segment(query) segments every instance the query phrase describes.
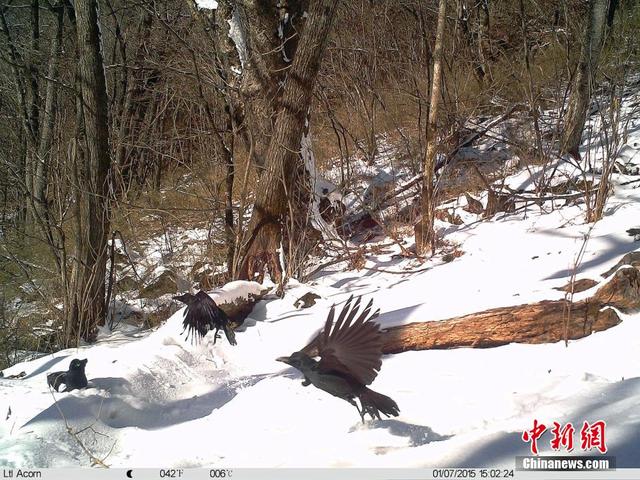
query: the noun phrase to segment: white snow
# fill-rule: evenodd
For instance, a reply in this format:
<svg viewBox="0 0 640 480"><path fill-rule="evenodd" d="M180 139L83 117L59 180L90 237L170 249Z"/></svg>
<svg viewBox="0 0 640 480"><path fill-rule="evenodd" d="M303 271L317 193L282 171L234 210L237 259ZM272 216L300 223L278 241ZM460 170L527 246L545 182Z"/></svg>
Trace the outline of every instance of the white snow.
<svg viewBox="0 0 640 480"><path fill-rule="evenodd" d="M229 31L228 36L231 38L235 45L238 53L242 69L247 59L246 35L243 29L240 14L237 8L234 8L231 19L228 20L229 26Z"/></svg>
<svg viewBox="0 0 640 480"><path fill-rule="evenodd" d="M477 217L459 210L465 225L437 224L447 240L458 244L464 255L447 264L437 257L421 264L412 259L397 259L398 247L386 247L368 256L364 270L348 271L330 266L308 285L291 281L283 299L269 298L260 302L237 334L238 345L232 348L223 337L214 345L211 337L194 346L182 338L182 309L153 331L119 330L105 335L94 345L62 351L5 369L5 376L25 371L23 380L0 379L0 465L7 467L89 466L90 459L66 429L63 416L90 452L110 465L130 468L158 466L189 467L216 465L220 467L352 467L499 466L513 468L515 455L528 455L530 446L521 440L522 432L532 428L534 418L550 427L554 421L573 424L578 434L576 453L580 454L579 431L583 422L606 421L608 454L617 457L618 467L640 467L640 313L620 315L622 324L574 342L537 345L513 344L497 348L418 351L386 356L372 388L394 398L402 410L397 418L361 423L354 407L315 388L301 386L302 376L274 359L303 347L323 325L330 305L343 303L352 294L374 299L383 327L419 321L439 320L491 308L563 298L564 294L552 288L566 284L576 267L577 277L597 280L626 253L640 248L624 230L640 225L640 184L627 175L614 174L615 190L605 209L605 217L594 225L585 223L582 203L550 209L547 203L478 223ZM65 370L72 358L87 358L88 389L69 393L50 393L45 382L50 371ZM636 160L640 131L633 132L619 153L622 158ZM298 311L292 303L309 289L322 296L313 307ZM528 185L527 173L518 173L507 182L515 188ZM538 443L542 453L551 454L548 431ZM574 264L587 236L584 256L578 266ZM247 282L246 293L255 293L261 287ZM592 294L592 290L575 295L574 301ZM234 285L214 294L219 300L230 287Z"/></svg>
<svg viewBox="0 0 640 480"><path fill-rule="evenodd" d="M312 146L311 136L311 132L307 131L302 137L301 142L301 155L307 171L310 177L312 195L312 199L310 209L312 226L320 232L325 242L330 242L338 240L339 236L334 227L326 222L321 215L319 208L321 198L325 196L332 204L341 200L341 195L335 191L337 187L330 182L319 177L316 166L315 158ZM330 193L324 195L323 189ZM304 122L309 122L307 117Z"/></svg>
<svg viewBox="0 0 640 480"><path fill-rule="evenodd" d="M215 0L196 0L196 3L199 8L206 9L214 10L218 8L218 2Z"/></svg>

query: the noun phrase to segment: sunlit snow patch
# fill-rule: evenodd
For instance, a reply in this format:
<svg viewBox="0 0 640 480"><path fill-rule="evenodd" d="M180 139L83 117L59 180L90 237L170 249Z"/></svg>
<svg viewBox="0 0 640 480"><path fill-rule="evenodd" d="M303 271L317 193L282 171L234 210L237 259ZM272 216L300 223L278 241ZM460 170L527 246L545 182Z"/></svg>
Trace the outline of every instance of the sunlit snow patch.
<svg viewBox="0 0 640 480"><path fill-rule="evenodd" d="M209 9L213 10L218 8L218 2L215 0L196 0L196 4L197 4L199 8L205 9Z"/></svg>

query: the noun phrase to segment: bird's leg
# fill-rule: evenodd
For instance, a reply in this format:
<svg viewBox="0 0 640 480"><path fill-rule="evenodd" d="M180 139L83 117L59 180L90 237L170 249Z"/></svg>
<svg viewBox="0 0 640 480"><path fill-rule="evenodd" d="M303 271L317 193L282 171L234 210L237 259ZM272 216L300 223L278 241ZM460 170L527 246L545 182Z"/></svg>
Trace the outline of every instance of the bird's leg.
<svg viewBox="0 0 640 480"><path fill-rule="evenodd" d="M367 406L366 409L366 413L368 413L373 421L375 419L381 420L380 414L376 408L372 406ZM363 405L363 411L365 407Z"/></svg>
<svg viewBox="0 0 640 480"><path fill-rule="evenodd" d="M354 406L355 406L359 414L363 424L365 423L365 419L364 418L365 412L364 408L361 410L356 401L352 398L346 398L346 400Z"/></svg>
<svg viewBox="0 0 640 480"><path fill-rule="evenodd" d="M216 342L220 335L219 332L219 328L216 328L214 335L214 344L215 346Z"/></svg>
<svg viewBox="0 0 640 480"><path fill-rule="evenodd" d="M370 404L364 404L364 403L360 397L359 397L362 408L363 416L363 418L365 414L369 414L372 420L376 419L381 420L381 418L379 412L375 406L376 405Z"/></svg>
<svg viewBox="0 0 640 480"><path fill-rule="evenodd" d="M375 407L376 406L370 405L365 405L362 401L362 399L360 399L361 406L362 408L361 413L361 417L364 424L364 418L366 414L369 414L372 420L376 419L381 420L379 413Z"/></svg>
<svg viewBox="0 0 640 480"><path fill-rule="evenodd" d="M361 420L364 425L365 421L365 411L358 408L358 413L360 414Z"/></svg>
<svg viewBox="0 0 640 480"><path fill-rule="evenodd" d="M301 385L305 387L310 385L311 383L311 382L305 375L304 380Z"/></svg>

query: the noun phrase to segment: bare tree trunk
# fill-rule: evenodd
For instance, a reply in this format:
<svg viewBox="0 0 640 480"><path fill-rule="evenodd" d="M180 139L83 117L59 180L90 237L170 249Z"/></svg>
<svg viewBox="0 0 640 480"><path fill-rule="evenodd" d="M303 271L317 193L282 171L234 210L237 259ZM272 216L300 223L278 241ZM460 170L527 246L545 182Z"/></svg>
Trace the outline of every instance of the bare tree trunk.
<svg viewBox="0 0 640 480"><path fill-rule="evenodd" d="M96 326L104 324L106 315L105 294L105 282L107 251L107 235L109 227L109 196L108 175L110 167L110 153L108 137L108 104L101 44L97 0L81 0L76 3L77 37L79 53L78 69L82 102L81 108L84 127L84 155L78 164L78 177L82 180L78 185L78 223L75 262L72 278L72 301L67 318L66 339L67 346L73 344L80 338L89 341L95 340Z"/></svg>
<svg viewBox="0 0 640 480"><path fill-rule="evenodd" d="M485 54L485 44L488 40L487 39L489 27L489 9L488 0L482 0L475 2L475 16L474 24L475 36L471 28L470 21L472 13L465 0L457 0L457 18L456 31L459 26L462 35L462 39L466 44L468 49L471 53L472 58L471 61L474 73L480 85L484 83L485 77L488 72Z"/></svg>
<svg viewBox="0 0 640 480"><path fill-rule="evenodd" d="M49 63L48 74L49 80L46 87L45 94L45 101L44 116L41 128L41 133L38 148L38 159L36 166L34 184L34 195L37 203L43 205L46 201L46 187L49 164L48 158L50 155L56 112L55 112L58 85L54 80L58 75L58 66L61 54L64 19L64 6L55 7L55 11L57 24L56 33L51 48Z"/></svg>
<svg viewBox="0 0 640 480"><path fill-rule="evenodd" d="M287 203L286 192L294 192L296 188L293 181L296 166L299 161L305 118L308 111L316 78L327 41L338 0L318 0L311 5L302 35L278 105L278 111L272 137L266 154L265 163L266 170L261 176L251 220L249 226L250 236L240 275L248 279L261 274L266 266L274 281L279 282L282 275L282 270L276 253L281 246L283 221L287 213Z"/></svg>
<svg viewBox="0 0 640 480"><path fill-rule="evenodd" d="M236 110L236 114L242 116L245 127L242 131L246 148L252 148L255 163L263 168L275 125L273 120L277 114L283 90L282 86L289 73L301 36L301 29L309 21L305 19L305 12L308 8L306 0L284 0L277 2L266 2L258 0L249 0L239 1L221 0L219 4L220 12L216 12L216 16L231 13L234 26L234 38L241 66L242 74L238 92L243 104L242 112ZM237 41L236 36L241 37L241 41ZM249 146L249 134L251 138L251 146ZM258 173L263 173L261 168Z"/></svg>
<svg viewBox="0 0 640 480"><path fill-rule="evenodd" d="M227 271L229 280L235 279L237 275L237 234L234 223L233 200L233 193L236 171L235 158L235 141L240 129L238 122L241 116L239 103L234 89L229 86L234 82L229 79L231 68L229 56L232 47L228 37L229 30L226 18L231 15L229 7L225 2L221 2L210 22L213 32L213 39L215 46L215 66L220 78L220 83L217 89L224 103L227 114L227 119L225 133L218 136L218 148L222 154L222 159L225 164L226 170L225 181L226 185L225 194L225 209L224 216L227 253ZM238 229L242 223L240 217L244 213L240 212L238 216Z"/></svg>
<svg viewBox="0 0 640 480"><path fill-rule="evenodd" d="M609 0L590 0L589 13L579 61L576 71L565 117L565 122L562 136L561 151L569 154L580 160L579 150L582 134L595 84L595 80L598 62L604 40L604 34L607 17Z"/></svg>
<svg viewBox="0 0 640 480"><path fill-rule="evenodd" d="M443 44L446 15L446 0L439 0L438 18L434 51L434 57L433 77L431 89L430 106L426 133L427 140L423 171L423 184L421 204L422 217L415 230L416 238L416 252L421 255L431 248L432 253L435 249L434 215L435 205L434 187L435 165L435 160L437 145L437 137L436 132L438 109L441 95L442 57Z"/></svg>
<svg viewBox="0 0 640 480"><path fill-rule="evenodd" d="M235 278L235 271L234 266L236 254L236 248L234 224L233 201L233 190L235 178L235 162L232 154L233 150L234 140L233 135L230 135L230 148L227 148L224 157L226 168L225 182L226 186L225 191L225 234L227 250L227 269L229 281ZM233 121L230 115L229 122Z"/></svg>
<svg viewBox="0 0 640 480"><path fill-rule="evenodd" d="M42 232L44 240L49 247L59 273L63 267L60 259L61 237L54 233L56 227L50 219L47 200L47 180L56 111L55 105L58 86L56 81L62 49L64 7L62 3L48 5L56 18L56 26L48 60L48 79L43 98L39 84L41 59L40 12L39 0L31 0L29 14L31 35L28 53L20 54L17 45L11 35L4 11L0 11L0 26L7 39L12 71L16 84L24 134L24 147L21 152L21 159L17 173L22 195L18 216L20 224L30 223Z"/></svg>
<svg viewBox="0 0 640 480"><path fill-rule="evenodd" d="M34 193L37 156L37 143L40 133L40 110L39 87L39 67L38 69L40 42L40 31L39 0L31 0L31 14L30 18L31 26L31 48L29 53L28 74L28 80L30 96L29 115L28 120L32 134L31 138L32 142L29 146L25 163L25 182L30 208L27 212L35 219L37 215L35 204Z"/></svg>
<svg viewBox="0 0 640 480"><path fill-rule="evenodd" d="M48 190L48 179L54 128L56 115L56 108L58 85L54 80L58 77L59 63L62 52L62 47L64 24L64 5L58 5L53 8L57 23L56 33L51 46L48 70L48 82L45 90L44 111L44 117L41 123L40 134L36 158L33 183L33 197L35 216L52 251L59 273L65 268L60 257L61 240L54 232L49 209Z"/></svg>
<svg viewBox="0 0 640 480"><path fill-rule="evenodd" d="M490 28L490 19L489 0L480 0L477 5L478 13L478 27L477 37L478 59L477 61L478 67L482 72L482 79L488 74L491 80L491 72L489 71L486 56L486 52L491 53L491 49L489 32Z"/></svg>
<svg viewBox="0 0 640 480"><path fill-rule="evenodd" d="M24 72L25 68L21 68L24 64L21 56L18 51L14 38L12 37L7 18L5 14L7 7L1 5L0 10L0 25L6 38L6 42L9 52L11 70L15 81L22 122L25 134L23 148L21 151L20 164L18 169L19 183L22 184L22 195L19 216L21 228L25 228L28 221L28 215L31 196L31 171L30 162L36 140L37 132L33 130L32 115L33 112L27 103L27 89L26 85L29 80Z"/></svg>
<svg viewBox="0 0 640 480"><path fill-rule="evenodd" d="M130 146L130 136L139 135L144 125L144 118L151 102L150 95L151 88L155 82L157 75L145 69L145 58L150 38L153 21L153 15L149 12L144 12L139 22L136 36L139 40L132 61L132 69L125 68L122 74L123 90L117 115L119 127L115 139L115 153L114 164L119 172L116 190L118 196L124 196L132 185L137 163L143 161L142 154L137 149Z"/></svg>

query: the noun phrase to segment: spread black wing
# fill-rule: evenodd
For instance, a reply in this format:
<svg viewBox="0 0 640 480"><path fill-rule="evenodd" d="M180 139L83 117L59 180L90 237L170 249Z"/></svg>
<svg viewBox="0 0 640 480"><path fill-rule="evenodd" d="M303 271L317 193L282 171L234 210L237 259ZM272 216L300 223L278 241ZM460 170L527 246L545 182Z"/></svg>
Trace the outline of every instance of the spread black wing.
<svg viewBox="0 0 640 480"><path fill-rule="evenodd" d="M335 306L331 308L323 331L318 338L318 354L320 358L318 368L322 371L338 371L350 376L365 385L371 384L377 375L381 367L382 345L382 337L378 323L372 321L379 316L379 309L371 314L372 299L356 319L360 305L360 297L352 304L353 296L346 302L334 326Z"/></svg>
<svg viewBox="0 0 640 480"><path fill-rule="evenodd" d="M205 292L200 291L195 295L195 299L187 307L184 316L183 323L184 331L187 330L187 337L197 341L205 336L211 330L215 328L224 328L228 323L228 317Z"/></svg>

